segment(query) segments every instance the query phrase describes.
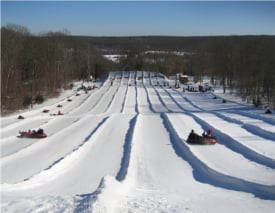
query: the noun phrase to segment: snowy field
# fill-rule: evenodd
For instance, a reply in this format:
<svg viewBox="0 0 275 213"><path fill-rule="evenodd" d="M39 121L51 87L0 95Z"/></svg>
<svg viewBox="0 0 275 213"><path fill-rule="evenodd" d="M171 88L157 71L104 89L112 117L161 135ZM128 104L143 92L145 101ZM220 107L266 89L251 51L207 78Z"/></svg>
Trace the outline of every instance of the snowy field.
<svg viewBox="0 0 275 213"><path fill-rule="evenodd" d="M213 93L193 93L162 86L164 79L151 72L111 72L105 82L86 94L82 89L76 97L76 90L68 91L61 96L31 110L19 113L26 118L20 121L17 114L1 118L1 212L115 212L147 213L174 212L191 212L202 213L239 212L243 213L274 212L275 206L275 115L265 115L263 111L225 96L215 99ZM190 145L185 142L191 129L200 134L209 127L220 141L215 145ZM17 138L19 130L43 128L48 137L43 139ZM65 115L51 116L59 110ZM42 113L43 109L48 109L50 113ZM222 98L227 98L227 102L222 104ZM223 95L216 92L217 98ZM58 108L59 103L62 107Z"/></svg>

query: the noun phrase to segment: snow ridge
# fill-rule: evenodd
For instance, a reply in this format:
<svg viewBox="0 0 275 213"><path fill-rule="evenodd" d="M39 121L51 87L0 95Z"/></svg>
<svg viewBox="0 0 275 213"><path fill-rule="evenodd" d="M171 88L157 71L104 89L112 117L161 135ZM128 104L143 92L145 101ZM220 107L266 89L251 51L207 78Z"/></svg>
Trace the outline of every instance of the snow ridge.
<svg viewBox="0 0 275 213"><path fill-rule="evenodd" d="M259 136L264 138L275 142L275 133L265 130L260 127L251 124L247 124L242 121L238 120L235 118L229 117L223 114L216 111L213 111L211 110L212 113L226 121L238 124L240 125L245 129L253 134L259 135ZM274 123L269 119L265 119L261 116L251 116L251 114L242 112L243 113L238 112L237 114L241 115L244 114L249 117L254 119L261 120L264 122L274 125ZM204 112L207 111L203 109L194 104L191 100L185 97L183 98L195 108L199 109L199 110ZM225 111L233 111L231 110L222 110ZM236 110L232 113L236 114ZM235 102L233 101L233 103L237 103Z"/></svg>
<svg viewBox="0 0 275 213"><path fill-rule="evenodd" d="M262 128L251 124L245 123L241 121L236 119L237 118L232 118L225 115L221 113L215 112L214 111L215 115L216 115L226 121L238 124L242 126L242 128L246 129L249 132L255 135L257 135L265 139L270 140L274 142L275 142L275 133L273 133Z"/></svg>
<svg viewBox="0 0 275 213"><path fill-rule="evenodd" d="M257 163L267 166L271 168L275 169L275 160L269 157L267 157L255 151L244 145L228 135L223 133L219 130L213 126L201 119L195 114L188 114L193 117L195 121L199 123L204 129L209 129L209 128L213 130L218 138L219 138L219 143L222 144L232 150L242 155L246 158Z"/></svg>
<svg viewBox="0 0 275 213"><path fill-rule="evenodd" d="M219 139L219 143L224 145L234 151L241 154L248 159L260 164L267 166L274 169L275 167L275 160L271 158L264 156L261 154L247 147L240 143L230 136L223 133L216 128L210 124L203 120L198 117L198 114L194 113L191 113L191 111L187 111L179 104L177 102L170 94L169 95L179 107L185 111L185 113L189 115L194 118L194 120L198 122L202 127L203 129L207 129L211 128L215 133ZM197 108L201 110L201 111L205 111L192 103L188 98L184 97L184 99L188 102L195 108Z"/></svg>
<svg viewBox="0 0 275 213"><path fill-rule="evenodd" d="M275 186L267 186L251 182L231 176L225 175L214 170L210 168L196 157L185 144L185 141L182 141L173 127L165 113L161 113L161 118L163 119L163 123L169 133L171 143L177 155L187 161L192 166L193 170L194 178L201 182L210 184L214 186L221 187L227 189L246 192L251 193L260 198L270 200L275 200Z"/></svg>
<svg viewBox="0 0 275 213"><path fill-rule="evenodd" d="M123 100L122 104L122 108L121 108L120 112L121 114L124 110L127 98L128 91L129 87L127 83L126 89Z"/></svg>
<svg viewBox="0 0 275 213"><path fill-rule="evenodd" d="M155 109L154 109L149 97L149 94L148 90L145 86L143 82L142 81L142 85L145 90L147 97L147 101L149 105L149 109L154 113L156 113Z"/></svg>
<svg viewBox="0 0 275 213"><path fill-rule="evenodd" d="M131 152L132 141L134 130L136 123L138 115L137 114L134 118L133 117L129 123L129 128L127 133L125 137L124 150L123 159L122 157L121 165L120 169L117 175L116 174L116 179L119 181L123 181L125 178L127 174L127 171L129 164Z"/></svg>
<svg viewBox="0 0 275 213"><path fill-rule="evenodd" d="M1 207L3 212L88 212L99 213L181 212L205 213L232 212L260 212L273 213L275 206L275 115L265 115L263 109L256 109L252 106L232 101L222 103L221 98L212 99L215 93L183 92L179 89L164 86L169 80L155 72L135 71L115 71L109 73L108 78L101 84L94 82L97 88L87 92L72 90L42 106L52 112L58 111L57 104L62 104L63 116L51 116L42 112L41 108L22 113L26 120L18 120L16 115L1 119L5 123L1 123L1 164L2 175L0 192L2 196ZM216 145L193 145L185 142L192 128L199 134L210 127L219 141ZM43 127L49 137L42 139L16 138L18 130L35 129ZM84 82L78 82L75 88L81 86ZM231 98L225 94L223 99ZM68 103L67 98L72 98Z"/></svg>

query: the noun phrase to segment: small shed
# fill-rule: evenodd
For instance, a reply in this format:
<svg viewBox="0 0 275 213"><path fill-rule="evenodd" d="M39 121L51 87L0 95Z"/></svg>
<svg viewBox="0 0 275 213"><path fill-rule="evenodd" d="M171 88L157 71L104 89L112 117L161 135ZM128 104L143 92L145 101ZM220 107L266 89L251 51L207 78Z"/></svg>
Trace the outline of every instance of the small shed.
<svg viewBox="0 0 275 213"><path fill-rule="evenodd" d="M181 84L184 84L188 82L188 75L184 75L180 73L179 72L176 76L178 80L179 80Z"/></svg>

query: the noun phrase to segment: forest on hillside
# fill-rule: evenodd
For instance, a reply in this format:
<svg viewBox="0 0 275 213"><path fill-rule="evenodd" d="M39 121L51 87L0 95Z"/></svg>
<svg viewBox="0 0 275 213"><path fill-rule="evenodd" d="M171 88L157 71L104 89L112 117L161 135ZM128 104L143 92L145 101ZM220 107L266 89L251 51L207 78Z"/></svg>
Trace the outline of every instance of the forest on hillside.
<svg viewBox="0 0 275 213"><path fill-rule="evenodd" d="M41 103L47 98L57 95L63 89L69 88L73 80L85 79L107 72L107 68L111 62L101 56L97 50L93 47L75 39L66 32L50 32L37 36L31 35L27 28L16 25L9 25L1 28L1 114L5 114L24 107L29 107L34 103Z"/></svg>
<svg viewBox="0 0 275 213"><path fill-rule="evenodd" d="M113 70L147 70L160 72L168 76L178 73L193 75L199 80L201 76L210 76L214 79L219 79L225 90L233 90L237 92L246 100L258 106L266 104L273 108L275 107L275 36L222 36L200 37L178 37L152 36L130 37L95 37L73 36L65 31L44 33L39 35L32 35L27 28L17 25L8 25L1 28L1 114L3 115L25 107L29 107L34 103L40 103L49 97L56 95L63 89L69 88L74 80L81 80L88 79L92 76L98 78ZM123 56L117 64L103 57L104 54L118 54Z"/></svg>

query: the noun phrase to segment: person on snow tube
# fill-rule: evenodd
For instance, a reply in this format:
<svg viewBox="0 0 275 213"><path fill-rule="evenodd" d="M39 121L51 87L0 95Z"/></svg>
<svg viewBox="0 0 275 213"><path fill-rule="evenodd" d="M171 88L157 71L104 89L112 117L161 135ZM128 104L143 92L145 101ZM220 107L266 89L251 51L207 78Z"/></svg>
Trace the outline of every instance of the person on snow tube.
<svg viewBox="0 0 275 213"><path fill-rule="evenodd" d="M188 137L187 142L190 143L199 143L200 141L200 136L193 131L195 130L192 129Z"/></svg>
<svg viewBox="0 0 275 213"><path fill-rule="evenodd" d="M40 130L39 128L36 132L36 130L20 131L19 134L21 134L17 137L21 137L34 138L43 138L48 136L44 133L44 130L40 128Z"/></svg>
<svg viewBox="0 0 275 213"><path fill-rule="evenodd" d="M213 136L212 135L212 130L210 129L206 132L207 133L203 132L202 136L199 135L194 132L194 130L191 130L191 132L188 137L187 142L187 143L192 144L215 144L217 142L217 138Z"/></svg>
<svg viewBox="0 0 275 213"><path fill-rule="evenodd" d="M212 135L212 130L210 129L208 129L206 134L205 131L202 136L203 136L203 138L202 143L205 144L214 144L218 142L217 138L216 137Z"/></svg>
<svg viewBox="0 0 275 213"><path fill-rule="evenodd" d="M208 129L206 133L204 131L202 135L204 137L211 137L212 135L212 130L210 129Z"/></svg>

